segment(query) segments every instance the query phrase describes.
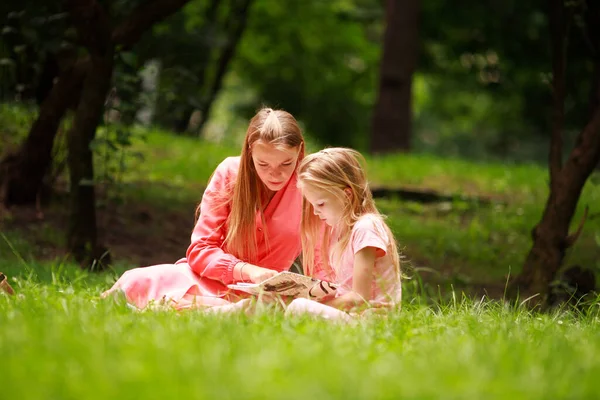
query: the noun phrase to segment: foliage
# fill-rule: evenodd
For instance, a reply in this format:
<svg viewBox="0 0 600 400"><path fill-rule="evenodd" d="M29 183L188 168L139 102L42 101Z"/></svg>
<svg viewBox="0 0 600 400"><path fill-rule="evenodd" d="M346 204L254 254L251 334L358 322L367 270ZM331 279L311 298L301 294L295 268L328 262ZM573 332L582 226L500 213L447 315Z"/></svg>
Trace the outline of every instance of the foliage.
<svg viewBox="0 0 600 400"><path fill-rule="evenodd" d="M256 99L245 107L249 117L261 103L286 109L304 122L307 129L321 145L344 145L362 148L366 145L370 119L371 107L374 102L377 67L380 52L379 45L382 12L378 1L306 1L294 0L283 3L267 0L258 0L253 8L248 30L241 45L234 71L256 91Z"/></svg>
<svg viewBox="0 0 600 400"><path fill-rule="evenodd" d="M522 2L511 0L503 3L452 2L436 1L423 3L422 52L419 82L422 93L415 95L422 100L416 107L417 117L417 149L428 149L440 154L481 158L490 157L504 159L533 160L545 162L550 134L551 76L550 38L545 3L540 1ZM569 145L587 121L590 82L586 79L591 75L591 54L581 27L576 23L570 23L572 34L568 46L568 96L566 106L565 142ZM570 2L571 6L585 3Z"/></svg>
<svg viewBox="0 0 600 400"><path fill-rule="evenodd" d="M1 25L0 44L0 101L30 101L37 98L39 102L40 92L49 84L48 79L53 79L47 75L53 73L48 70L55 68L55 61L49 56L59 52L70 46L65 41L66 17L57 3L38 0L25 2L9 1L3 2L0 7Z"/></svg>
<svg viewBox="0 0 600 400"><path fill-rule="evenodd" d="M190 123L193 111L204 110L210 100L210 92L215 81L222 54L233 39L233 32L236 27L237 9L242 1L236 0L223 2L214 0L204 2L192 1L170 18L154 27L151 35L147 35L136 50L142 64L151 61L159 65L159 73L156 91L154 123L177 133L185 133L198 134L198 120L207 116L200 116Z"/></svg>
<svg viewBox="0 0 600 400"><path fill-rule="evenodd" d="M421 48L415 84L415 149L443 155L545 161L548 127L550 62L545 4L541 1L523 2L511 1L495 4L462 1L458 3L438 0L422 3ZM229 108L246 119L262 104L286 108L299 118L320 146L341 144L362 149L368 140L371 110L375 100L384 10L381 2L372 0L298 1L254 0L248 27L230 71L227 89L240 96L230 96ZM141 106L157 102L155 123L179 129L194 109L198 109L206 99L219 51L228 40L227 19L233 3L223 1L213 14L210 2L192 1L170 19L157 25L134 50L119 56L114 84L123 102L120 106L124 122L131 122ZM0 7L0 15L17 14L22 24L21 35L34 59L25 63L36 72L28 86L39 84L45 55L58 49L71 40L57 4L35 1L24 4L9 0ZM589 83L580 77L589 75L590 63L586 59L586 38L581 34L581 22L570 26L573 34L569 46L569 95L567 103L567 145L582 125L587 111ZM7 48L7 30L0 40L0 83L4 97L13 101L17 82L11 66L17 61L13 46ZM140 73L151 59L161 66L157 98L139 98ZM113 17L117 21L142 2L121 0L111 3Z"/></svg>
<svg viewBox="0 0 600 400"><path fill-rule="evenodd" d="M16 148L21 141L26 137L27 130L28 128L34 120L33 113L27 108L10 103L0 103L0 155L6 150Z"/></svg>

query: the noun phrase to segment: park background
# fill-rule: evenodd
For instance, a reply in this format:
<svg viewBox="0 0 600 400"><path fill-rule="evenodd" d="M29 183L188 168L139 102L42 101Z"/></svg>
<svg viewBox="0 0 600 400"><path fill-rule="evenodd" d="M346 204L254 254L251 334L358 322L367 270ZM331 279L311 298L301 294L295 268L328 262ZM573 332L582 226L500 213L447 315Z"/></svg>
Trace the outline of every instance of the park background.
<svg viewBox="0 0 600 400"><path fill-rule="evenodd" d="M0 266L18 296L0 296L0 352L3 392L13 398L202 397L290 397L525 398L590 398L597 392L598 302L594 291L600 260L600 5L594 1L550 1L288 0L68 0L61 2L8 0L0 5L3 26L0 38ZM125 269L175 261L185 254L194 222L194 212L212 171L224 157L237 155L249 118L263 105L288 110L301 122L311 152L326 146L349 146L366 154L370 184L403 253L404 291L402 312L347 328L307 319L285 320L271 308L254 317L235 315L218 318L195 312L134 312L121 302L102 302L98 297Z"/></svg>

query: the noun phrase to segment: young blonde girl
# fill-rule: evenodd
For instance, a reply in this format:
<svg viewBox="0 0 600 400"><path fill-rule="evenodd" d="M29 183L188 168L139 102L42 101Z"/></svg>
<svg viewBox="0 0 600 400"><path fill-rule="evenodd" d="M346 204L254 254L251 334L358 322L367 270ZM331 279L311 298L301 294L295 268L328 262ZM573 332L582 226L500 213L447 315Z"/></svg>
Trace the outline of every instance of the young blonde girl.
<svg viewBox="0 0 600 400"><path fill-rule="evenodd" d="M336 295L319 302L303 299L296 299L287 308L286 314L312 313L331 319L350 319L352 314L367 308L378 307L393 307L401 302L401 286L399 256L393 235L376 207L361 163L365 159L356 151L344 148L329 148L307 156L298 167L298 185L303 194L302 242L305 274L336 282L339 286ZM315 249L320 249L320 254L315 254Z"/></svg>
<svg viewBox="0 0 600 400"><path fill-rule="evenodd" d="M185 257L173 264L163 264L129 270L102 297L115 292L124 293L129 303L139 308L158 302L177 308L227 306L239 300L241 293L233 293L226 285L237 282L259 282L289 268L301 252L300 230L302 198L297 185L297 167L304 155L304 139L298 124L292 115L282 110L263 108L250 120L240 156L227 158L216 168L205 191L197 211L197 219Z"/></svg>

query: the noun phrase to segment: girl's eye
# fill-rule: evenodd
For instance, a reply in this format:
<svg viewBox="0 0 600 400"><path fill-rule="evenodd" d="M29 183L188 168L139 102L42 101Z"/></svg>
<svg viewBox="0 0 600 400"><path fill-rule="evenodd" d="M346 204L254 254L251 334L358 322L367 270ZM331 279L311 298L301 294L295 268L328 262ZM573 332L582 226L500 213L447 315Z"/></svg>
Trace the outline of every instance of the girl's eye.
<svg viewBox="0 0 600 400"><path fill-rule="evenodd" d="M257 164L261 167L264 168L268 166L267 164Z"/></svg>
<svg viewBox="0 0 600 400"><path fill-rule="evenodd" d="M285 166L289 166L292 165L292 162L288 162L290 163L284 163L281 165Z"/></svg>
<svg viewBox="0 0 600 400"><path fill-rule="evenodd" d="M319 203L315 205L318 207L321 207L325 204L323 203Z"/></svg>

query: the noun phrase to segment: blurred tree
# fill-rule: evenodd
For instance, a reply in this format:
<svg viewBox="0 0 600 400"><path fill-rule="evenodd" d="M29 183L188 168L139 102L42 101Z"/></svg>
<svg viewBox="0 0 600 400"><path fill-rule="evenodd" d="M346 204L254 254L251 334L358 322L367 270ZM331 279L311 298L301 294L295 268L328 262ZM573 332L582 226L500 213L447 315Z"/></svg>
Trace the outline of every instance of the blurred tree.
<svg viewBox="0 0 600 400"><path fill-rule="evenodd" d="M391 152L400 150L405 151L410 150L412 122L412 85L413 73L416 67L417 58L420 4L420 0L387 0L386 19L386 28L383 46L383 56L380 64L379 93L373 115L370 148L371 152Z"/></svg>
<svg viewBox="0 0 600 400"><path fill-rule="evenodd" d="M200 114L201 118L197 129L201 133L210 116L210 112L217 95L221 89L227 69L235 54L239 42L246 28L250 6L253 0L239 0L232 2L229 16L225 24L225 31L229 33L228 38L218 58L212 77L209 81L207 90L203 96L200 109Z"/></svg>
<svg viewBox="0 0 600 400"><path fill-rule="evenodd" d="M482 152L484 156L492 154L502 158L518 156L520 151L525 157L544 152L539 142L545 143L551 126L549 117L550 105L547 94L551 72L549 67L550 49L547 41L548 19L544 0L524 2L515 0L484 2L434 0L422 4L421 45L418 70L421 81L420 90L426 93L426 99L421 99L417 104L415 123L420 135L416 140L419 149L426 147L443 154L477 156ZM575 53L582 54L578 50L570 57L568 75L570 89L565 104L565 140L572 141L585 116L580 104L588 98L588 81L577 78L588 74L589 61ZM582 47L582 42L570 43L573 49Z"/></svg>
<svg viewBox="0 0 600 400"><path fill-rule="evenodd" d="M562 264L566 251L575 241L581 232L587 213L587 209L577 231L573 235L568 234L570 224L578 202L582 189L591 173L600 160L600 4L595 0L572 2L561 0L549 0L550 37L552 46L552 96L553 102L552 137L549 155L550 185L550 193L541 220L532 230L533 246L528 255L522 272L513 283L514 288L545 295ZM578 135L576 144L565 161L563 158L563 134L565 127L565 102L570 92L578 89L568 84L568 67L572 58L586 61L589 93L587 108L579 102L579 107L586 111L585 125ZM578 76L578 80L584 80L584 76Z"/></svg>
<svg viewBox="0 0 600 400"><path fill-rule="evenodd" d="M139 51L144 60L156 60L160 62L159 91L154 122L176 132L198 133L208 119L212 104L221 87L223 78L236 52L237 46L244 32L252 0L231 0L225 1L213 0L205 3L193 3L176 14L174 18L155 27L153 36L142 42ZM200 118L196 122L194 127L190 127L190 118L195 111L199 112Z"/></svg>
<svg viewBox="0 0 600 400"><path fill-rule="evenodd" d="M131 1L111 1L107 3L96 0L64 0L64 6L74 30L66 29L64 39L70 39L77 50L76 60L62 73L42 104L38 118L34 123L28 137L17 153L7 156L1 164L4 201L9 203L22 203L34 201L41 185L43 176L49 165L53 140L57 127L74 98L78 99L73 124L68 134L68 160L71 189L71 213L68 234L69 248L77 260L88 265L104 256L106 250L97 244L93 161L90 146L104 110L105 99L111 84L115 54L131 48L140 38L142 34L154 24L181 8L189 0L155 0L151 2Z"/></svg>
<svg viewBox="0 0 600 400"><path fill-rule="evenodd" d="M256 95L245 104L239 104L238 108L245 117L252 115L257 108L264 104L285 109L302 121L307 131L319 145L344 145L365 149L368 144L369 117L375 96L374 84L380 50L379 41L381 36L383 11L379 0L289 0L285 2L270 0L256 0L249 18L248 27L240 45L238 55L234 63L234 72Z"/></svg>

